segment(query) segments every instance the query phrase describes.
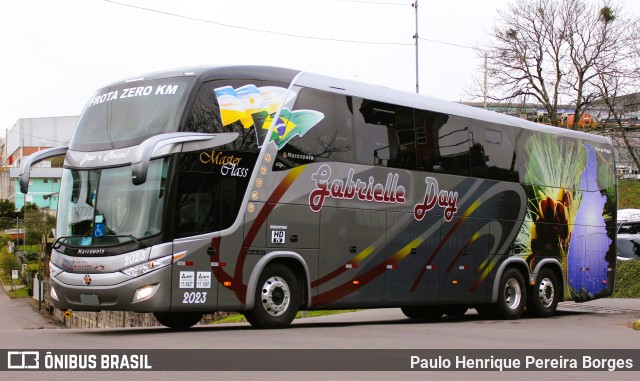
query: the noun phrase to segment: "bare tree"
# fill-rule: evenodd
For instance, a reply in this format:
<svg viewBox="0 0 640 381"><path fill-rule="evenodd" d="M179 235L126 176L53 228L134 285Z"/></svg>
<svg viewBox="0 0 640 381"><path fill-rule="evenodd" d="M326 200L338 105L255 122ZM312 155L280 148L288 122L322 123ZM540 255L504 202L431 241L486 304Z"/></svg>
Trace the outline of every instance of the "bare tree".
<svg viewBox="0 0 640 381"><path fill-rule="evenodd" d="M573 125L577 126L584 110L600 96L597 86L599 70L609 67L619 60L619 46L626 42L628 33L627 20L618 16L620 8L610 0L604 0L598 4L584 0L516 0L499 13L490 48L479 53L487 59L488 87L492 90L489 99L501 102L528 101L532 100L546 109L551 124L559 125L562 119L558 114L558 105L562 103L571 104L573 109Z"/></svg>
<svg viewBox="0 0 640 381"><path fill-rule="evenodd" d="M596 66L597 76L594 83L599 100L605 107L607 114L608 127L613 128L614 132L613 138L621 141L617 142L626 149L636 168L640 171L640 159L637 149L630 141L623 124L625 117L632 109L627 103L634 104L633 99L629 103L630 97L635 97L635 112L637 112L637 96L640 89L640 39L639 35L640 31L640 20L636 20L627 24L628 29L626 33L627 38L618 44L612 46L612 49L606 52L612 58L600 60Z"/></svg>
<svg viewBox="0 0 640 381"><path fill-rule="evenodd" d="M625 44L626 27L625 20L618 16L620 10L609 1L605 1L601 4L589 3L583 0L565 0L563 8L563 20L567 28L568 58L565 80L568 95L573 97L572 103L574 111L572 128L576 128L586 108L594 102L600 96L596 83L600 74L616 64L622 58L623 50L620 46Z"/></svg>
<svg viewBox="0 0 640 381"><path fill-rule="evenodd" d="M524 103L532 99L546 109L552 124L558 125L557 114L561 82L564 75L562 65L567 54L566 29L562 22L562 13L556 0L517 0L508 5L506 10L499 11L497 24L493 32L493 42L488 50L480 53L486 58L487 86L491 91L487 98L494 101L511 103L513 102Z"/></svg>

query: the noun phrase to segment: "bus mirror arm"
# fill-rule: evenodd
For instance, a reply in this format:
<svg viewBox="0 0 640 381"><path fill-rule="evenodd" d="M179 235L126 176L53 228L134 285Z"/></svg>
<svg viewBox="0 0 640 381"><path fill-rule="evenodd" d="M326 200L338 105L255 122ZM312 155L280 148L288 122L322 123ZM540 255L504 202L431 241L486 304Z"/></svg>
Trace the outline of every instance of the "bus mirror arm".
<svg viewBox="0 0 640 381"><path fill-rule="evenodd" d="M26 157L22 163L19 172L20 191L24 194L28 193L29 184L30 176L30 170L32 166L46 159L54 157L59 156L65 155L68 149L68 146L60 146L56 147L42 150L34 153Z"/></svg>
<svg viewBox="0 0 640 381"><path fill-rule="evenodd" d="M185 152L186 143L211 141L212 143L205 146L210 147L226 144L234 140L238 137L238 133L211 134L187 132L175 132L173 133L166 133L154 136L147 139L140 144L133 156L132 163L132 181L134 185L142 185L146 180L147 174L150 161L155 152L166 146L178 144L183 144L183 148L182 152ZM204 149L207 147L199 148L197 144L192 150Z"/></svg>

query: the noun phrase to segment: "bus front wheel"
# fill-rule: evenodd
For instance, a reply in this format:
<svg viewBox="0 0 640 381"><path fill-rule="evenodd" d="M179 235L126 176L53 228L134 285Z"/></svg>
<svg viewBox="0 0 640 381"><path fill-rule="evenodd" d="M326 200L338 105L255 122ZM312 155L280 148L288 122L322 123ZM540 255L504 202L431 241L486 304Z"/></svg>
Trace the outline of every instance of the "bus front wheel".
<svg viewBox="0 0 640 381"><path fill-rule="evenodd" d="M274 264L266 267L260 276L255 293L254 309L242 312L247 320L253 327L262 329L283 328L288 326L294 319L298 310L300 298L300 290L296 276L288 267L282 264Z"/></svg>
<svg viewBox="0 0 640 381"><path fill-rule="evenodd" d="M153 312L154 316L158 322L167 327L178 330L182 330L187 329L199 322L203 315L203 313L199 312Z"/></svg>

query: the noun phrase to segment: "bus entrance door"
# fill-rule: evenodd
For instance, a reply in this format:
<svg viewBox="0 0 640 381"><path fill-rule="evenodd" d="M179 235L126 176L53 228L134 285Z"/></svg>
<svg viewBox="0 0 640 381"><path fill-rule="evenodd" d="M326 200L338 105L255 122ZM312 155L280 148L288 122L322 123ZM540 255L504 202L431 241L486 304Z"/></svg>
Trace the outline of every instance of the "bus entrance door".
<svg viewBox="0 0 640 381"><path fill-rule="evenodd" d="M171 311L215 311L217 307L217 272L219 267L214 264L209 253L212 238L203 238L186 241L174 241L174 253L182 253L186 255L173 263Z"/></svg>

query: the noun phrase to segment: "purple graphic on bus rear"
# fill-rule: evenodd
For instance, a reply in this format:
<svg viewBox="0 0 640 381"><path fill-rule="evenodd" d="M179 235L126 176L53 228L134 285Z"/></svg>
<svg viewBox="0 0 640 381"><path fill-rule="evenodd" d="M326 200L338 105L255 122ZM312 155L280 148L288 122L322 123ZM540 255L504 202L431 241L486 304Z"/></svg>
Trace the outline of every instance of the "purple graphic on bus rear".
<svg viewBox="0 0 640 381"><path fill-rule="evenodd" d="M587 164L581 176L582 201L576 215L575 225L569 246L568 257L568 284L575 293L582 294L586 293L589 297L593 297L607 288L606 279L608 264L605 256L612 241L607 235L606 223L603 214L604 209L607 198L597 191L597 165L596 152L592 146L585 143L584 146L588 152Z"/></svg>

